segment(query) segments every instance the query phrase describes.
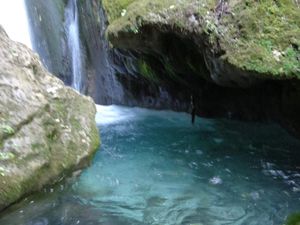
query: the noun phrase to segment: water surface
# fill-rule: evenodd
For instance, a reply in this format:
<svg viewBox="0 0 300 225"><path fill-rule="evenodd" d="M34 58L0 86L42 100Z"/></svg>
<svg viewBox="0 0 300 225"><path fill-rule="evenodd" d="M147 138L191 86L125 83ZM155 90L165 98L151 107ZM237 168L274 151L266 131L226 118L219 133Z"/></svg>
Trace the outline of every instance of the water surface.
<svg viewBox="0 0 300 225"><path fill-rule="evenodd" d="M77 224L90 225L140 225L144 224L167 225L281 225L288 214L294 211L300 210L300 161L299 157L300 143L276 125L234 122L225 120L210 120L197 118L196 125L192 127L189 114L111 106L107 107L99 106L96 120L101 130L102 145L93 162L92 166L84 171L79 177L70 179L65 183L46 189L41 193L28 198L5 213L0 219L0 225L73 225Z"/></svg>

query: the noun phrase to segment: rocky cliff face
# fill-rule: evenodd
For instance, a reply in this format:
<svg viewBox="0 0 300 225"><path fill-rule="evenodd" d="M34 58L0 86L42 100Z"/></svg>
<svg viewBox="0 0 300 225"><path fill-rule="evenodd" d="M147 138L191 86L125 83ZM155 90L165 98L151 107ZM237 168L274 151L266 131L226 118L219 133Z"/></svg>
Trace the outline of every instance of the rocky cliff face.
<svg viewBox="0 0 300 225"><path fill-rule="evenodd" d="M78 1L80 16L81 37L86 58L86 68L87 80L85 92L102 104L118 104L184 111L189 111L191 95L195 100L198 115L210 117L224 117L249 120L277 121L294 133L300 133L298 114L300 106L297 98L300 94L299 82L300 72L300 45L299 41L300 31L300 10L299 1L290 0L278 1L268 0L263 2L234 0L229 1L197 0L92 0L90 1ZM105 40L105 29L108 25L106 36L114 48L110 48ZM44 17L44 13L39 13L40 17ZM41 4L37 1L31 4Z"/></svg>
<svg viewBox="0 0 300 225"><path fill-rule="evenodd" d="M118 0L110 1L104 0L104 6L107 12L110 24L108 28L108 36L114 47L132 50L149 55L158 56L166 71L181 72L188 74L192 73L222 86L237 87L247 87L266 79L291 79L300 77L299 53L300 19L300 7L298 1L288 0L281 2L270 0L262 2L253 1L195 0L180 1L176 0L159 1L141 0Z"/></svg>
<svg viewBox="0 0 300 225"><path fill-rule="evenodd" d="M278 122L295 134L300 134L300 122L297 115L300 111L300 106L298 102L300 91L299 81L300 75L300 7L298 1L286 0L281 2L268 0L263 2L252 1L241 1L189 0L185 1L171 0L166 1L156 0L115 0L111 1L103 0L104 6L108 16L109 23L107 35L114 48L124 53L125 59L129 57L133 60L121 60L126 69L120 72L122 78L134 74L137 79L148 82L148 86L163 87L170 96L180 96L181 110L188 110L188 103L191 95L196 101L198 115L210 117L225 117L250 120L270 120Z"/></svg>
<svg viewBox="0 0 300 225"><path fill-rule="evenodd" d="M94 118L96 109L91 98L81 96L70 88L65 87L61 81L50 74L46 70L41 64L37 55L23 45L14 42L9 39L2 28L0 28L0 142L0 210L6 207L25 195L40 189L45 185L59 181L71 171L82 168L88 164L99 144L99 137Z"/></svg>
<svg viewBox="0 0 300 225"><path fill-rule="evenodd" d="M99 104L122 104L125 99L125 94L120 83L116 78L114 69L112 67L111 57L112 53L107 40L105 37L105 33L107 24L107 20L105 16L101 2L97 0L91 0L89 1L78 1L79 7L81 37L84 44L86 54L87 74L87 81L86 88L87 94L93 97Z"/></svg>
<svg viewBox="0 0 300 225"><path fill-rule="evenodd" d="M64 81L65 83L70 85L72 81L71 70L71 63L70 58L68 54L68 49L66 33L64 25L65 21L64 16L66 1L58 0L49 1L29 0L25 0L28 13L29 17L29 21L31 30L31 37L34 50L39 54L44 66L52 73Z"/></svg>
<svg viewBox="0 0 300 225"><path fill-rule="evenodd" d="M87 53L88 77L88 94L98 101L102 104L122 104L132 106L138 106L165 109L185 110L188 106L186 96L181 93L177 93L176 89L177 85L170 84L170 87L158 82L155 83L151 82L146 78L140 75L140 66L146 74L148 67L137 60L140 55L133 52L120 49L110 48L108 41L105 34L108 23L106 13L103 9L102 1L94 0L89 1L79 1L80 20L81 36Z"/></svg>

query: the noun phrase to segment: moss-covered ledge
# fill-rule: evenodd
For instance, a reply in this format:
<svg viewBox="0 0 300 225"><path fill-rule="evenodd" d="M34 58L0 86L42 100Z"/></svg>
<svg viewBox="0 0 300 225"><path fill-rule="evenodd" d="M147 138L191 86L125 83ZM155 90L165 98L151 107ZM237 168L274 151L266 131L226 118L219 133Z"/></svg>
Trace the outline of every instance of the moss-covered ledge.
<svg viewBox="0 0 300 225"><path fill-rule="evenodd" d="M243 1L239 0L229 1L201 0L188 0L184 1L172 0L115 0L111 1L103 0L110 24L108 28L108 38L115 47L124 49L135 50L145 53L158 53L165 55L161 50L161 35L171 33L181 38L186 38L197 46L198 52L202 54L209 71L209 75L217 84L225 86L248 86L253 84L256 79L300 79L300 8L296 1L289 0L279 1L268 0L263 2L252 0ZM200 60L191 65L195 67L204 61ZM201 74L204 78L209 76ZM232 75L231 71L238 75Z"/></svg>

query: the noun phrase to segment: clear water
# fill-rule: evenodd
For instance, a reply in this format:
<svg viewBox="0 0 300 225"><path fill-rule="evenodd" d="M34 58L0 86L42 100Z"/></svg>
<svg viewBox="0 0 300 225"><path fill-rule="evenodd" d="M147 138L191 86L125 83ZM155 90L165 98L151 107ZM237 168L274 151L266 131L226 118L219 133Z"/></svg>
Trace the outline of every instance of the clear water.
<svg viewBox="0 0 300 225"><path fill-rule="evenodd" d="M244 123L222 120L209 120L198 118L196 126L190 126L190 115L165 111L161 112L134 108L127 108L115 106L99 107L99 112L96 118L101 128L102 146L95 158L91 167L85 170L79 177L70 179L65 183L44 190L44 192L30 197L3 214L0 220L0 225L127 225L131 224L175 225L281 225L288 214L294 211L300 210L300 143L276 125L268 125Z"/></svg>

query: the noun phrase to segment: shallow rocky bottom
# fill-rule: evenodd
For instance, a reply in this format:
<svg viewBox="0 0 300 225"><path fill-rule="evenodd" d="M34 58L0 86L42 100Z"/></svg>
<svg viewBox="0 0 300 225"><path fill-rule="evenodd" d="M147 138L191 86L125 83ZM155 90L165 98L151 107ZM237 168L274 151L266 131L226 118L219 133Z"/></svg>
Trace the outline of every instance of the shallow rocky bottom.
<svg viewBox="0 0 300 225"><path fill-rule="evenodd" d="M143 224L172 225L176 224L199 225L219 225L223 224L244 225L281 225L289 213L300 209L300 142L289 135L279 127L271 124L243 123L225 120L210 120L197 118L195 127L190 124L190 118L188 114L165 111L160 112L136 108L129 108L114 106L104 107L100 106L96 119L101 130L102 144L101 150L97 154L91 167L87 169L79 176L26 199L8 210L0 218L0 224L19 225L69 225L73 224L96 225L104 224L115 225Z"/></svg>

